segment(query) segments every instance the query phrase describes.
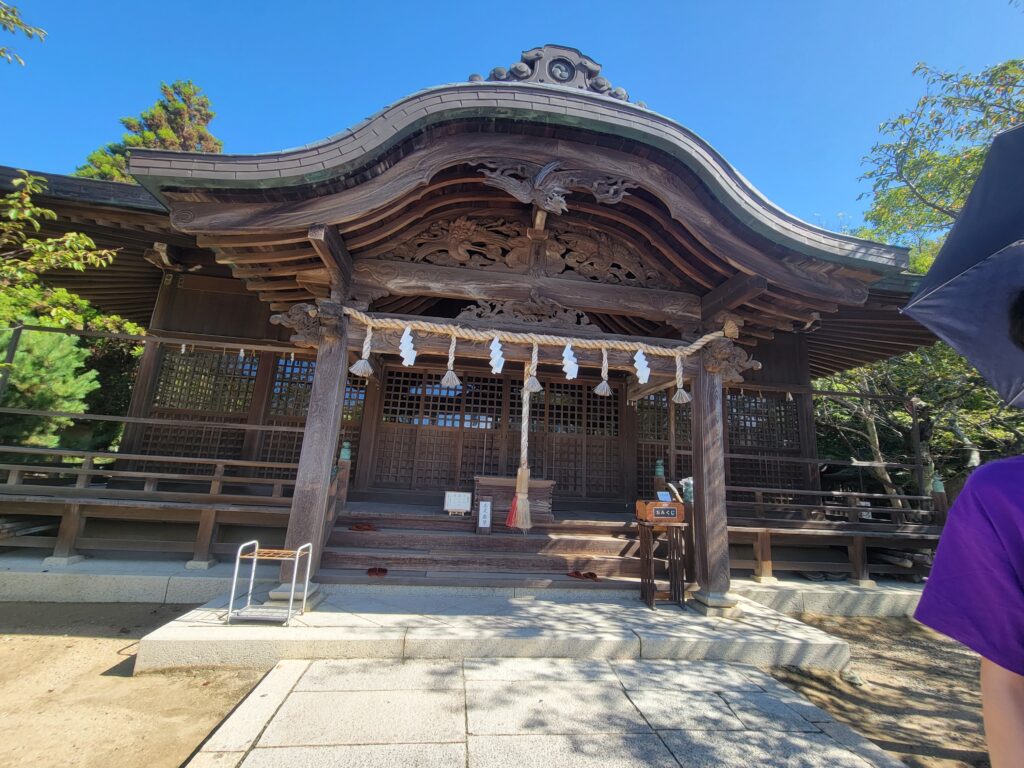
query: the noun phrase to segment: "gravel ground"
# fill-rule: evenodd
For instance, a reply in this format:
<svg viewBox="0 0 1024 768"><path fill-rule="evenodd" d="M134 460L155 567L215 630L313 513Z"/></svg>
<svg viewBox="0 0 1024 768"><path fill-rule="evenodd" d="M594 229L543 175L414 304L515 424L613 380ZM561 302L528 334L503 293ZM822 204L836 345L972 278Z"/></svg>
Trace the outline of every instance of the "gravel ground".
<svg viewBox="0 0 1024 768"><path fill-rule="evenodd" d="M791 668L771 670L776 677L843 722L847 723L910 766L926 768L988 768L989 764L985 749L978 678L980 658L970 650L908 619L841 618L804 615L800 619L851 643L852 663L844 675L810 674ZM849 675L852 671L859 681Z"/></svg>
<svg viewBox="0 0 1024 768"><path fill-rule="evenodd" d="M102 768L158 768L179 766L232 708L250 691L263 674L250 670L187 670L131 676L138 638L187 610L191 607L130 604L43 604L1 603L0 608L0 721L3 725L3 737L0 741L0 766L78 766Z"/></svg>

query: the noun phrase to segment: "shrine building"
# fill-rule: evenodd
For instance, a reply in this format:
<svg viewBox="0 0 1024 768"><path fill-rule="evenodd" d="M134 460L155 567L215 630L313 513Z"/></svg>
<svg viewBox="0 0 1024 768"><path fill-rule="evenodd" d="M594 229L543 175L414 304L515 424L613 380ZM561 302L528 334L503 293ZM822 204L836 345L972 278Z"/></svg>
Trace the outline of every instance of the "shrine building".
<svg viewBox="0 0 1024 768"><path fill-rule="evenodd" d="M108 268L48 274L45 279L147 328L127 410L119 414L79 414L75 424L120 423L121 439L104 450L0 445L0 515L32 524L0 545L34 547L61 559L116 550L178 557L195 565L232 558L239 543L255 535L268 546L313 542L320 582L359 580L377 566L402 583L539 583L578 569L610 581L636 577L630 510L669 482L692 476L697 600L706 607L727 604L731 572L746 568L764 579L776 569L835 571L865 582L875 574L915 571L875 555L878 548L933 546L943 515L924 486L920 455L890 467L909 478L910 492L887 494L874 483L840 487L823 479L823 468L870 466L817 455L812 380L930 344L931 334L896 311L915 289L905 249L814 227L774 206L701 137L609 83L596 62L572 48L548 44L525 52L511 67L418 91L330 138L279 152L245 155L132 150L132 185L47 174L48 190L40 202L58 213L45 232L82 231L118 253ZM527 536L504 526L518 478L528 504ZM492 501L492 534L474 533L479 499ZM445 514L448 493L471 494L465 518ZM53 330L22 328L1 337L14 360L20 338ZM0 417L33 415L3 406ZM2 169L0 185L8 187L14 169Z"/></svg>

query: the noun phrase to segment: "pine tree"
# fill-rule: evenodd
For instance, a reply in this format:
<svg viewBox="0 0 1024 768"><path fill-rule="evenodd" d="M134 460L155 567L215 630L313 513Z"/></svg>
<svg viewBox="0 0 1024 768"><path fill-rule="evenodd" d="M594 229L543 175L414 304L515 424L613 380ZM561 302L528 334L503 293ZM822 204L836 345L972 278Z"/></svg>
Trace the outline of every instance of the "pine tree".
<svg viewBox="0 0 1024 768"><path fill-rule="evenodd" d="M133 182L127 170L128 153L135 148L146 148L215 153L222 152L222 142L211 134L207 127L216 114L211 110L209 98L191 81L176 81L171 84L161 83L161 98L150 108L137 117L121 117L121 123L127 130L120 142L112 143L90 154L85 164L76 170L75 175L90 178L127 182Z"/></svg>

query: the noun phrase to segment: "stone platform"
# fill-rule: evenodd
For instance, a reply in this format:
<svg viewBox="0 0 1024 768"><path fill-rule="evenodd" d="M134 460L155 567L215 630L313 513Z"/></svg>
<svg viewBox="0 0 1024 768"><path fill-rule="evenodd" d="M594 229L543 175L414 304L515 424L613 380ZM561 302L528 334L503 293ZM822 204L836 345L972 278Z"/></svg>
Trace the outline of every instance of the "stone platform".
<svg viewBox="0 0 1024 768"><path fill-rule="evenodd" d="M268 768L272 766L366 768L469 766L473 768L642 768L786 766L793 768L891 768L902 763L755 667L708 661L698 663L681 661L465 658L461 659L281 661L209 738L188 764L189 768Z"/></svg>
<svg viewBox="0 0 1024 768"><path fill-rule="evenodd" d="M667 604L650 611L633 592L545 589L407 587L381 585L324 585L325 599L318 609L293 620L292 626L243 624L225 625L227 596L209 602L142 638L135 672L187 666L242 666L268 668L284 659L335 659L358 658L401 659L430 658L441 659L539 657L586 659L666 659L727 661L766 666L791 665L805 668L842 669L849 660L848 644L773 609L739 597L745 615L738 619L717 619Z"/></svg>

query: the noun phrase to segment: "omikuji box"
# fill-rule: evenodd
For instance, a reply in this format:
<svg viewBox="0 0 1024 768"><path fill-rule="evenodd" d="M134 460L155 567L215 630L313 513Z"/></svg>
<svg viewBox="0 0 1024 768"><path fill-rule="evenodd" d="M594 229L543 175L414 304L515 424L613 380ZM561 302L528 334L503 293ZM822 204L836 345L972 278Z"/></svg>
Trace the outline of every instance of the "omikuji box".
<svg viewBox="0 0 1024 768"><path fill-rule="evenodd" d="M649 501L637 500L635 509L636 519L653 523L677 523L684 522L686 518L686 511L685 504L677 502Z"/></svg>

